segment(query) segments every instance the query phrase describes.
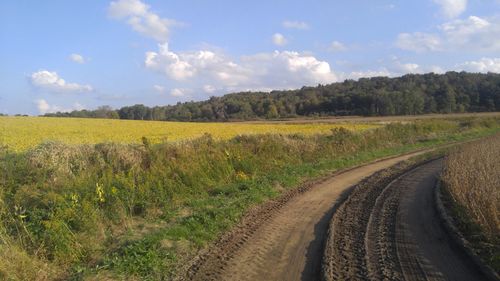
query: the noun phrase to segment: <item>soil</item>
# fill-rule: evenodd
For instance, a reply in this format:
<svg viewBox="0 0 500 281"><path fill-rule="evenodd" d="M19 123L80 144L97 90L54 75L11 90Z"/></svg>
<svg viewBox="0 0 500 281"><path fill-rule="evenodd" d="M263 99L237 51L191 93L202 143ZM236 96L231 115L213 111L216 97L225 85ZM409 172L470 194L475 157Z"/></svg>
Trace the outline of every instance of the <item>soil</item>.
<svg viewBox="0 0 500 281"><path fill-rule="evenodd" d="M358 185L351 195L333 216L325 248L323 275L324 280L478 280L488 280L462 248L456 245L445 230L434 205L434 191L436 180L442 168L442 160L438 159L411 169L399 166L386 171L387 176L380 173ZM386 182L399 174L403 174L387 184Z"/></svg>

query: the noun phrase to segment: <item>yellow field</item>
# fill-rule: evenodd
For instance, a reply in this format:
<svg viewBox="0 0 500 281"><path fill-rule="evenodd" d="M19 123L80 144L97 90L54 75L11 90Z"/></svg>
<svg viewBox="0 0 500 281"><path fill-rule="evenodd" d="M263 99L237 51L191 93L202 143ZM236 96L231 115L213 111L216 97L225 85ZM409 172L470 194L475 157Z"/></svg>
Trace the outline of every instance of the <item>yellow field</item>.
<svg viewBox="0 0 500 281"><path fill-rule="evenodd" d="M256 124L248 123L198 123L176 122L148 121L124 120L97 119L59 118L35 117L0 117L0 144L8 146L13 151L24 151L44 141L55 140L70 144L90 144L104 142L131 143L140 143L143 136L147 137L152 143L159 143L165 141L177 141L195 138L209 132L215 139L227 139L237 135L252 134L275 133L287 134L300 133L305 134L328 133L332 128L343 127L353 130L362 130L378 126L371 124L315 124L311 123L303 124L261 123Z"/></svg>

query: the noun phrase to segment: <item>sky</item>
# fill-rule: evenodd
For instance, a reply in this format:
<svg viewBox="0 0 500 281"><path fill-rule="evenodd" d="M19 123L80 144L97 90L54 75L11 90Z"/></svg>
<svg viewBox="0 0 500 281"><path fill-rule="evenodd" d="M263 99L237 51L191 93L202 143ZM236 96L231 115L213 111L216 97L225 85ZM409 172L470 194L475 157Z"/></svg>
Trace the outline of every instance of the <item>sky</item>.
<svg viewBox="0 0 500 281"><path fill-rule="evenodd" d="M77 1L55 0L2 0L0 4L0 113L37 115L51 112L90 109L107 104L115 108L140 103L150 106L205 99L233 92L254 90L267 91L325 84L363 77L384 76L394 77L410 73L442 73L447 71L500 72L500 0L421 0L417 1L373 0L354 0L348 1L314 0L305 1L287 0L255 1L207 0L95 0Z"/></svg>

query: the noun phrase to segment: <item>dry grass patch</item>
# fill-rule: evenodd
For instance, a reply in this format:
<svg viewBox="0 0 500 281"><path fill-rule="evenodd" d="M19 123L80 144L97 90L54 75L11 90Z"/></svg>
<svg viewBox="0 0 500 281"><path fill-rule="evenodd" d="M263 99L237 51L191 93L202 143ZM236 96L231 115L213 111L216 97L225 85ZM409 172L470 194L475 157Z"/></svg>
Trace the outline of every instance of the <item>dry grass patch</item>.
<svg viewBox="0 0 500 281"><path fill-rule="evenodd" d="M445 160L445 169L442 177L447 193L452 202L452 212L460 229L472 243L482 257L499 272L500 266L500 144L500 135L491 137L462 146L447 156Z"/></svg>
<svg viewBox="0 0 500 281"><path fill-rule="evenodd" d="M450 154L446 159L446 168L444 172L443 178L446 183L447 188L454 201L463 206L474 221L482 227L486 235L494 239L500 232L500 134L481 141L469 144Z"/></svg>

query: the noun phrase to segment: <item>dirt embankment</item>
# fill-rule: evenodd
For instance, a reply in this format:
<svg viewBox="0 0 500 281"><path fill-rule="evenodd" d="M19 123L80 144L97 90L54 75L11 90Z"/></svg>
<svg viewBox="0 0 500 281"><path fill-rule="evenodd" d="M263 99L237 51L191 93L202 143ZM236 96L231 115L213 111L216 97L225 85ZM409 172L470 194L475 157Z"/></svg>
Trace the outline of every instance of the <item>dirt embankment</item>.
<svg viewBox="0 0 500 281"><path fill-rule="evenodd" d="M323 280L476 280L489 280L471 260L460 247L454 244L443 227L434 205L434 190L436 179L442 168L442 160L439 159L411 169L406 165L402 164L376 174L359 184L344 203L338 209L332 219L325 247L322 276Z"/></svg>

